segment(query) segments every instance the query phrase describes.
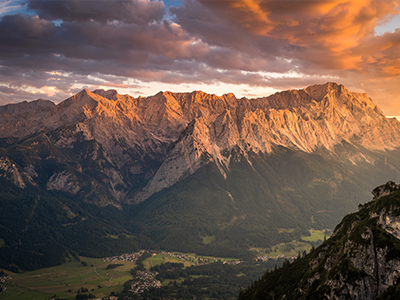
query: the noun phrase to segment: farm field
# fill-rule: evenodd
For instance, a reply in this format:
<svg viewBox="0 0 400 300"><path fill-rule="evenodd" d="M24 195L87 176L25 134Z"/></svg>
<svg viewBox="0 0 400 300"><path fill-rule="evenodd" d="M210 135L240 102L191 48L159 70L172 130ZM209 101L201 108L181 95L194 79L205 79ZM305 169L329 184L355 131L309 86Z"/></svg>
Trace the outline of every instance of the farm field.
<svg viewBox="0 0 400 300"><path fill-rule="evenodd" d="M310 236L303 236L302 235L301 240L309 242L316 242L321 241L321 242L328 238L331 234L331 230L325 229L327 230L316 230L310 229L309 232L310 232Z"/></svg>
<svg viewBox="0 0 400 300"><path fill-rule="evenodd" d="M332 232L332 231L328 229L320 230L310 229L309 232L310 234L306 236L301 236L301 240L294 240L290 242L284 243L280 243L272 246L266 249L262 248L251 248L258 256L262 256L276 258L278 257L289 258L297 257L299 253L309 252L312 247L316 247L323 242L325 238L329 238ZM287 228L289 229L282 229L284 228L278 230L281 234L282 232L289 233L294 232L295 229Z"/></svg>
<svg viewBox="0 0 400 300"><path fill-rule="evenodd" d="M136 267L136 263L122 260L104 261L102 259L81 257L80 261L76 260L71 261L59 266L21 273L13 273L5 270L6 273L12 275L12 279L3 284L7 289L0 294L0 299L15 300L31 300L35 299L40 300L50 299L56 296L63 299L75 299L78 291L83 289L88 293L92 293L98 298L109 296L113 292L118 293L123 291L123 284L132 279L131 270ZM156 254L146 259L143 263L146 269L168 262L175 263L182 263L187 267L201 262L228 261L233 259L198 256L194 254L178 253L153 253ZM119 265L114 268L106 267L113 264Z"/></svg>
<svg viewBox="0 0 400 300"><path fill-rule="evenodd" d="M88 258L82 258L81 262L77 261L72 261L59 266L37 270L35 271L15 274L7 271L6 272L14 278L5 284L6 290L0 295L0 299L14 299L18 300L31 299L49 299L56 294L59 298L74 299L79 289L84 288L91 292L99 298L110 295L113 291L118 292L123 290L123 283L132 278L130 274L130 270L135 267L135 263L123 261L114 261L111 263L124 264L112 269L106 269L111 262L103 262L102 259Z"/></svg>

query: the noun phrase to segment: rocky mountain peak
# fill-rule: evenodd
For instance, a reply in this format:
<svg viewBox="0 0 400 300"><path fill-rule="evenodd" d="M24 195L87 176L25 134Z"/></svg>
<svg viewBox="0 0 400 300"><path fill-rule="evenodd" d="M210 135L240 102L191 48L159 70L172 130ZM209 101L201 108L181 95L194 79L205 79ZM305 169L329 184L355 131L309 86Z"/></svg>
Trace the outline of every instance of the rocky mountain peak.
<svg viewBox="0 0 400 300"><path fill-rule="evenodd" d="M201 102L203 98L207 97L208 96L215 96L214 94L210 95L207 94L200 90L195 90L197 91L194 91L190 93L195 100L196 98L196 100Z"/></svg>
<svg viewBox="0 0 400 300"><path fill-rule="evenodd" d="M339 109L342 105L351 106L368 106L374 108L375 106L370 98L365 94L350 92L342 85L332 82L327 82L329 83L310 86L304 89L296 90L290 90L276 93L266 98L259 98L268 102L268 104L271 108L278 109L284 109L293 110L297 108L311 106L320 103L325 106L337 106Z"/></svg>
<svg viewBox="0 0 400 300"><path fill-rule="evenodd" d="M24 103L28 103L32 105L37 108L42 109L50 109L54 107L55 105L52 101L44 99L39 99L29 102L24 101Z"/></svg>
<svg viewBox="0 0 400 300"><path fill-rule="evenodd" d="M39 130L41 122L45 119L48 114L55 109L56 105L52 102L47 100L38 99L30 102L25 101L20 103L4 105L0 107L0 137L17 137L22 135L27 136Z"/></svg>
<svg viewBox="0 0 400 300"><path fill-rule="evenodd" d="M83 89L82 91L74 95L63 101L57 105L58 110L76 109L79 110L84 107L90 104L93 105L97 104L98 100L102 97L94 93L93 93L86 89Z"/></svg>
<svg viewBox="0 0 400 300"><path fill-rule="evenodd" d="M95 114L96 108L105 99L98 94L93 93L86 89L60 103L56 107L50 119L46 123L54 123L54 126L50 126L53 128L56 126L64 126L68 124L73 124L78 122L82 122L85 118L91 117Z"/></svg>
<svg viewBox="0 0 400 300"><path fill-rule="evenodd" d="M23 114L28 114L37 111L42 110L49 110L53 108L54 108L55 104L52 102L48 100L40 99L36 99L38 100L30 101L31 102L26 101L20 102L22 103L9 104L2 106L0 106L0 113L8 114L12 115Z"/></svg>
<svg viewBox="0 0 400 300"><path fill-rule="evenodd" d="M310 86L305 89L305 91L309 93L311 97L312 97L317 101L319 101L323 99L326 95L330 94L334 94L339 95L343 93L349 93L349 92L342 84L338 84L334 82L328 82L324 84L319 84Z"/></svg>
<svg viewBox="0 0 400 300"><path fill-rule="evenodd" d="M119 99L121 95L115 90L113 89L108 90L100 89L96 89L98 90L94 90L93 93L101 96L110 100L117 100Z"/></svg>
<svg viewBox="0 0 400 300"><path fill-rule="evenodd" d="M373 200L376 200L384 196L389 195L399 190L400 190L400 184L396 184L396 183L392 181L389 181L385 184L377 187L372 191L373 197L374 195Z"/></svg>

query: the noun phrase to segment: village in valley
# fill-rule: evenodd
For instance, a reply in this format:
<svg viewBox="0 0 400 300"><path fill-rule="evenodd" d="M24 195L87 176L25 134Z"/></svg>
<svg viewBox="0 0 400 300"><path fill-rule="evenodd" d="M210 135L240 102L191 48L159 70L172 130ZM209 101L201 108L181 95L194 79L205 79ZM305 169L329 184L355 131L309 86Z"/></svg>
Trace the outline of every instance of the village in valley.
<svg viewBox="0 0 400 300"><path fill-rule="evenodd" d="M57 295L51 299L116 299L122 293L145 297L156 290L165 293L164 289L175 288L180 284L187 285L198 285L201 280L207 286L207 280L219 280L219 287L226 280L219 274L237 274L230 278L241 280L244 279L242 270L247 273L251 263L253 272L258 273L268 267L273 268L275 263L279 265L282 261L282 257L274 257L266 256L250 261L236 259L197 255L192 253L185 253L150 250L139 250L139 251L101 258L95 258L81 257L62 265L29 272L15 273L0 270L0 291L3 297L9 297L15 300L14 295L24 295L26 299L34 299L28 295L34 295L35 299L49 299L47 295ZM234 295L238 286L233 282L229 283ZM199 288L200 292L204 291Z"/></svg>
<svg viewBox="0 0 400 300"><path fill-rule="evenodd" d="M103 258L103 262L115 262L115 266L122 262L130 262L137 263L139 260L141 264L144 258L149 258L149 261L152 262L151 258L155 258L156 262L158 260L156 256L160 259L167 261L183 262L185 266L200 266L213 263L220 261L224 264L236 265L242 263L242 260L227 259L212 257L198 256L194 254L188 254L151 250L141 250L137 252L129 253ZM153 272L149 270L132 270L133 280L131 280L129 291L136 294L142 293L151 288L160 288L163 284L155 278L158 272ZM148 266L153 266L150 262Z"/></svg>
<svg viewBox="0 0 400 300"><path fill-rule="evenodd" d="M132 262L136 262L143 254L148 253L153 257L159 255L163 257L167 256L190 263L190 265L197 265L197 266L211 263L219 261L223 261L224 264L238 264L242 262L241 260L229 260L221 258L201 256L198 256L194 254L185 254L170 252L163 251L145 250L139 250L141 251L125 254L121 254L121 255L103 258L103 262L123 261Z"/></svg>
<svg viewBox="0 0 400 300"><path fill-rule="evenodd" d="M0 294L7 289L6 288L6 287L2 285L1 284L3 284L12 279L12 276L8 274L4 273L4 271L0 271L0 290Z"/></svg>

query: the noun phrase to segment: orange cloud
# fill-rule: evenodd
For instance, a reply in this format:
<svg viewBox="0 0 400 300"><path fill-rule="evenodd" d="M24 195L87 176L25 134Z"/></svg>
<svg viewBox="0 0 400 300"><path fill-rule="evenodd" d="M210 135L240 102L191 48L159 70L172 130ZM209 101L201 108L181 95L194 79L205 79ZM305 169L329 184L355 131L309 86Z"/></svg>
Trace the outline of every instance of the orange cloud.
<svg viewBox="0 0 400 300"><path fill-rule="evenodd" d="M231 8L234 12L233 16L238 19L239 23L249 30L254 30L258 34L264 34L268 35L269 31L274 27L271 21L268 17L270 12L267 10L263 10L261 6L263 1L259 0L243 0L241 1L233 1L229 3Z"/></svg>
<svg viewBox="0 0 400 300"><path fill-rule="evenodd" d="M96 1L95 8L93 1L54 1L48 0L38 1L30 0L27 6L37 14L35 18L23 14L7 15L0 19L0 89L0 96L19 93L20 100L27 96L26 87L50 94L70 94L76 87L76 82L86 86L116 86L120 83L130 82L129 78L140 83L169 84L229 84L245 85L250 91L254 86L278 89L301 88L307 85L334 80L344 84L351 90L365 90L389 114L394 114L394 109L400 111L400 102L396 97L400 83L400 30L382 35L375 35L375 26L383 24L399 13L400 0L185 0L178 6L166 7L162 1L139 0L125 1Z"/></svg>
<svg viewBox="0 0 400 300"><path fill-rule="evenodd" d="M374 29L378 24L386 21L398 13L399 1L363 0L330 0L322 1L316 0L272 1L250 0L229 0L227 1L201 1L205 6L216 9L222 17L228 18L234 23L239 25L253 35L262 35L279 40L284 40L294 46L300 47L301 51L299 57L312 63L319 64L323 63L323 59L327 59L327 65L335 65L334 69L356 70L363 71L364 67L365 55L373 55L373 53L361 53L356 49L363 46L365 40L374 36Z"/></svg>

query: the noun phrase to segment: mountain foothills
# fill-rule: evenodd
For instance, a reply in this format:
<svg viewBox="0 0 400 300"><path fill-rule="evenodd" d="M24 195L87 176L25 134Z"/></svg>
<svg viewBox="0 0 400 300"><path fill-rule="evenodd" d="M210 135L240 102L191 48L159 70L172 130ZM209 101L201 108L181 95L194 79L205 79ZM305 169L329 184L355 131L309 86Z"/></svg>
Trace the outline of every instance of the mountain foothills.
<svg viewBox="0 0 400 300"><path fill-rule="evenodd" d="M258 281L245 291L241 293L239 299L400 299L400 275L399 271L400 263L400 242L399 238L400 220L400 186L391 181L373 191L374 197L373 201L360 206L358 212L346 216L336 228L332 236L319 247L304 257L296 260L291 264L287 263L281 268L271 273L267 273Z"/></svg>
<svg viewBox="0 0 400 300"><path fill-rule="evenodd" d="M250 248L268 248L279 243L298 239L310 229L329 229L366 199L369 190L388 179L400 181L400 123L395 119L388 119L366 94L353 93L333 82L300 90L292 90L257 99L236 98L233 94L218 96L201 92L183 93L161 92L153 96L135 98L109 90L83 91L57 105L46 99L7 105L0 108L0 267L30 269L61 263L71 255L104 256L141 248L187 251L218 256L247 257L252 255Z"/></svg>

